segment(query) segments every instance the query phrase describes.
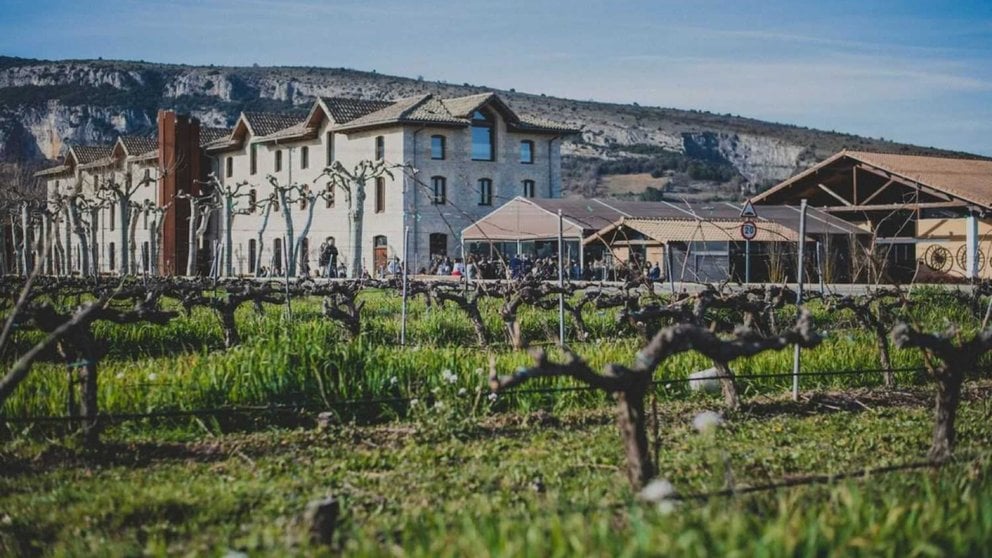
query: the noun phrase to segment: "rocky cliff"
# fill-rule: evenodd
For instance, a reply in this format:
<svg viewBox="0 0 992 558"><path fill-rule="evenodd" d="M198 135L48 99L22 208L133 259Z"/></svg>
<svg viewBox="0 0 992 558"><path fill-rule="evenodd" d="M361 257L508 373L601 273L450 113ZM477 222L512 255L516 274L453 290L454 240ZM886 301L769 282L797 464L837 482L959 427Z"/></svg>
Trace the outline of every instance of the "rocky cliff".
<svg viewBox="0 0 992 558"><path fill-rule="evenodd" d="M339 68L265 67L197 67L114 61L42 61L0 57L0 161L55 159L67 143L106 143L119 134L152 133L157 108L172 108L194 114L209 126L229 126L242 110L301 110L317 95L349 96L373 99L389 99L429 92L447 96L470 94L490 89L468 84L459 85L382 75ZM566 189L575 193L604 195L601 177L617 173L650 172L652 176L685 174L690 182L713 187L734 183L726 192L744 183L758 187L778 181L842 148L874 149L901 152L933 152L937 150L708 112L601 103L548 97L511 91L497 91L519 112L564 123L583 130L581 137L570 138L563 147Z"/></svg>

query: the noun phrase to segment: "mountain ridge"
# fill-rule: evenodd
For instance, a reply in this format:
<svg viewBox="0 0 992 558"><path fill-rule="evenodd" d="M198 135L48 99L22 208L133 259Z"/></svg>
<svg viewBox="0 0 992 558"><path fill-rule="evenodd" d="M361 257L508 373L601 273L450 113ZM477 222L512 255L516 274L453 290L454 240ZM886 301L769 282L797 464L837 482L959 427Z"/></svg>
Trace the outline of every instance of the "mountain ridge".
<svg viewBox="0 0 992 558"><path fill-rule="evenodd" d="M981 158L972 154L919 146L732 115L693 110L578 100L468 84L454 84L351 69L302 66L202 66L115 60L42 60L0 56L0 162L54 160L68 143L98 143L110 141L118 134L152 133L157 109L169 108L193 114L207 126L230 126L242 110L300 110L316 96L340 96L370 99L393 99L425 93L454 97L493 90L521 114L542 118L582 129L582 134L565 140L562 147L565 190L574 195L609 195L610 176L641 175L644 187L660 192L678 192L710 197L732 197L753 192L785 178L843 149Z"/></svg>

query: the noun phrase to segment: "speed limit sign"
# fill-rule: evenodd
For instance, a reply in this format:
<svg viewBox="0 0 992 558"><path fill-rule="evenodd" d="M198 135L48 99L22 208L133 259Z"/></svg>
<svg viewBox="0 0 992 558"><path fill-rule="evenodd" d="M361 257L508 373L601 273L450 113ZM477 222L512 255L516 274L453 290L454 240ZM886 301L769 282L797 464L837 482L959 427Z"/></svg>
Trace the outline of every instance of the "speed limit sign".
<svg viewBox="0 0 992 558"><path fill-rule="evenodd" d="M757 233L757 227L754 221L749 220L742 223L740 227L741 237L746 240L752 240L756 237Z"/></svg>

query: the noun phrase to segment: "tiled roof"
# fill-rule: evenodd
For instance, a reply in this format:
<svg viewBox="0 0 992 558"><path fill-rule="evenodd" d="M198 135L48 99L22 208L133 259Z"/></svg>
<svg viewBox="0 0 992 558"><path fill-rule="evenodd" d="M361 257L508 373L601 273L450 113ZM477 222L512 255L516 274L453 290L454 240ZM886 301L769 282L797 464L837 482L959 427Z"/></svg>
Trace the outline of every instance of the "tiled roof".
<svg viewBox="0 0 992 558"><path fill-rule="evenodd" d="M844 159L856 161L890 173L904 179L945 193L965 201L992 208L992 160L984 159L973 159L852 151L841 151L818 164L784 181L755 197L753 201L759 202L809 176Z"/></svg>
<svg viewBox="0 0 992 558"><path fill-rule="evenodd" d="M518 122L512 125L512 129L525 132L529 131L542 132L575 133L581 132L578 128L573 128L563 124L529 117L521 117Z"/></svg>
<svg viewBox="0 0 992 558"><path fill-rule="evenodd" d="M98 160L108 158L112 154L113 146L111 145L83 146L77 145L71 147L71 151L75 156L78 164L82 165L92 163Z"/></svg>
<svg viewBox="0 0 992 558"><path fill-rule="evenodd" d="M469 118L474 110L494 98L495 94L491 92L461 97L445 99L442 102L451 115L455 117L465 118Z"/></svg>
<svg viewBox="0 0 992 558"><path fill-rule="evenodd" d="M65 165L59 165L57 166L41 170L35 173L34 176L38 177L56 175L63 174L71 169Z"/></svg>
<svg viewBox="0 0 992 558"><path fill-rule="evenodd" d="M321 97L321 100L331 114L331 116L336 124L344 124L392 105L394 101L370 100L366 100L349 98L329 97Z"/></svg>
<svg viewBox="0 0 992 558"><path fill-rule="evenodd" d="M383 124L402 123L421 123L466 125L468 121L453 117L443 104L437 99L431 95L420 95L395 101L388 106L377 111L356 119L339 128L343 130L369 127Z"/></svg>
<svg viewBox="0 0 992 558"><path fill-rule="evenodd" d="M244 116L256 136L267 136L297 125L304 121L305 115L297 113L276 113L254 112L244 112Z"/></svg>
<svg viewBox="0 0 992 558"><path fill-rule="evenodd" d="M701 221L654 219L624 219L621 224L659 242L741 241L741 221ZM761 242L795 242L799 237L798 231L779 223L764 221L756 222L757 235L751 240ZM596 241L590 238L591 243Z"/></svg>
<svg viewBox="0 0 992 558"><path fill-rule="evenodd" d="M986 207L992 207L992 160L951 158L848 151L847 156L921 184L947 193L965 200L981 204Z"/></svg>
<svg viewBox="0 0 992 558"><path fill-rule="evenodd" d="M205 127L201 127L200 132L200 143L201 147L218 140L230 136L232 130L224 128Z"/></svg>
<svg viewBox="0 0 992 558"><path fill-rule="evenodd" d="M158 141L156 137L130 136L121 136L120 140L126 149L129 156L136 156L145 154L151 151L157 151L158 147Z"/></svg>

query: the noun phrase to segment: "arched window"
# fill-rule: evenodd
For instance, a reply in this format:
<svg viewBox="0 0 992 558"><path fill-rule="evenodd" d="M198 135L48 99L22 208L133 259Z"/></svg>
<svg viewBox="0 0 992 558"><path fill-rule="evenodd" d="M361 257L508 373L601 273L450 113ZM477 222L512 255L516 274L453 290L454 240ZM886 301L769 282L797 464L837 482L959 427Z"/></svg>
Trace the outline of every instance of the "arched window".
<svg viewBox="0 0 992 558"><path fill-rule="evenodd" d="M481 109L475 111L472 116L471 130L472 136L472 160L479 161L491 161L495 160L495 121L491 114L487 110Z"/></svg>
<svg viewBox="0 0 992 558"><path fill-rule="evenodd" d="M273 241L273 255L272 268L277 275L281 275L283 267L283 253L282 238L275 238Z"/></svg>
<svg viewBox="0 0 992 558"><path fill-rule="evenodd" d="M248 242L248 272L254 274L256 269L257 249L257 243L255 239L250 239Z"/></svg>
<svg viewBox="0 0 992 558"><path fill-rule="evenodd" d="M520 162L524 164L533 164L534 160L534 142L530 140L522 140L520 146Z"/></svg>
<svg viewBox="0 0 992 558"><path fill-rule="evenodd" d="M446 138L442 135L433 135L431 138L431 159L436 160L444 160L446 157Z"/></svg>
<svg viewBox="0 0 992 558"><path fill-rule="evenodd" d="M282 169L282 164L283 160L282 155L282 150L276 150L274 156L274 171L279 173Z"/></svg>
<svg viewBox="0 0 992 558"><path fill-rule="evenodd" d="M442 205L446 203L446 181L445 177L437 176L433 176L431 180L433 191L432 205Z"/></svg>
<svg viewBox="0 0 992 558"><path fill-rule="evenodd" d="M309 165L309 149L306 145L300 148L300 169L307 169Z"/></svg>
<svg viewBox="0 0 992 558"><path fill-rule="evenodd" d="M523 196L527 198L531 198L535 197L535 182L532 180L525 180L522 182L523 188Z"/></svg>
<svg viewBox="0 0 992 558"><path fill-rule="evenodd" d="M479 196L480 194L479 205L482 206L492 206L492 180L487 178L478 179Z"/></svg>
<svg viewBox="0 0 992 558"><path fill-rule="evenodd" d="M448 235L444 233L431 233L429 236L429 256L446 256L447 254Z"/></svg>
<svg viewBox="0 0 992 558"><path fill-rule="evenodd" d="M233 176L233 157L226 157L225 166L225 175L228 179ZM147 169L146 172L147 174Z"/></svg>
<svg viewBox="0 0 992 558"><path fill-rule="evenodd" d="M377 177L375 183L375 213L381 213L385 211L385 197L386 193L385 188L385 178L381 177Z"/></svg>
<svg viewBox="0 0 992 558"><path fill-rule="evenodd" d="M384 136L376 136L375 141L375 160L384 160L385 150Z"/></svg>

